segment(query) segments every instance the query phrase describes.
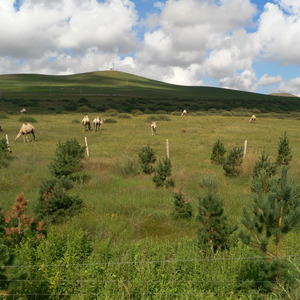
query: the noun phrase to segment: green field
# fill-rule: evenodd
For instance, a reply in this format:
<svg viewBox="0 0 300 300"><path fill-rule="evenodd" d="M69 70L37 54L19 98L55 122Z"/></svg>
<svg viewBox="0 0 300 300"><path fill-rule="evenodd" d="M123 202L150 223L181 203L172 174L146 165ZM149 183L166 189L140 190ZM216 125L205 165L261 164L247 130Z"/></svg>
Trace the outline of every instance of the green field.
<svg viewBox="0 0 300 300"><path fill-rule="evenodd" d="M257 123L249 123L249 116L198 115L183 117L168 114L170 121L157 121L157 136L151 136L149 114L136 115L128 114L129 118L121 118L100 113L100 117L117 121L104 123L98 132L92 130L84 133L80 122L84 113L52 114L31 114L26 116L35 118L36 141L24 144L22 137L14 143L12 140L18 132L22 123L19 115L5 115L3 109L0 121L3 130L0 134L1 139L8 135L12 152L14 158L6 169L0 169L0 206L4 212L10 209L17 195L22 192L29 201L28 214L34 215L33 207L36 205L41 182L50 176L49 167L58 143L75 138L83 145L87 136L90 156L82 160L82 173L88 176L88 180L75 185L71 192L79 195L85 205L83 211L74 218L67 218L62 224L52 225L56 232L66 232L71 235L74 229L87 231L93 250L95 262L113 261L132 262L127 264L111 266L105 271L107 275L102 296L92 297L92 291L100 295L97 285L80 285L80 289L60 289L57 284L57 293L75 294L88 293L75 299L223 299L249 299L244 292L238 295L234 282L241 264L238 260L230 264L230 259L247 256L247 250L236 238L230 251L216 255L216 261L200 262L204 257L195 245L196 230L199 226L197 218L198 197L205 193L208 180L217 184L219 194L224 200L225 213L231 222L241 227L240 221L243 214L243 207L252 208L254 195L251 191L249 182L255 162L264 150L275 161L277 154L279 138L286 132L292 148L293 159L289 171L289 177L295 178L295 184L300 184L300 166L299 121L295 119L285 119L258 117ZM152 176L143 174L139 169L138 154L144 146L150 145L159 160L166 156L166 142L168 138L170 157L172 164L172 178L176 184L173 188L156 188L152 180ZM243 173L237 178L227 178L221 166L212 164L210 160L213 145L217 139L221 140L227 149L242 147L247 139L247 153L243 163ZM172 217L173 205L173 195L175 191L182 191L189 200L193 208L193 218L189 221L177 220ZM299 254L300 237L299 232L294 231L288 235L282 251L284 255ZM151 264L131 265L133 261L137 262L159 260L156 267ZM100 112L93 111L88 113L91 120ZM179 260L176 265L167 265L166 261ZM191 266L179 261L198 261ZM24 259L23 264L30 264L30 258ZM82 75L83 85L89 80ZM74 85L78 86L77 77L74 75ZM6 92L1 79L3 97ZM51 262L63 265L67 261ZM82 275L81 280L92 279ZM264 299L278 299L274 293L273 297ZM150 280L143 284L142 278ZM72 276L63 279L75 280ZM47 275L53 279L56 274ZM299 269L299 259L295 261ZM29 288L25 294L33 292ZM198 284L193 283L193 278L197 280Z"/></svg>
<svg viewBox="0 0 300 300"><path fill-rule="evenodd" d="M273 96L227 89L199 86L182 86L169 84L126 73L115 71L101 71L89 73L63 76L56 76L32 74L0 75L0 111L14 114L19 112L24 107L32 113L43 113L86 112L104 112L109 109L116 109L120 112L130 113L135 110L139 110L149 114L159 111L171 112L186 110L193 112L214 110L221 111L231 111L235 109L246 109L253 113L283 113L300 112L300 102L298 97L286 96Z"/></svg>

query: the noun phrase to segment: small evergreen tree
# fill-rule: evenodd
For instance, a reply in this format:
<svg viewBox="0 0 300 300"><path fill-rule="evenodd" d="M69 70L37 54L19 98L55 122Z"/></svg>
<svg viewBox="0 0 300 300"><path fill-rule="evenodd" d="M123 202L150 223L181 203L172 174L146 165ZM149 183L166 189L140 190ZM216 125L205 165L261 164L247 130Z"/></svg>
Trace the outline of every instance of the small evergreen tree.
<svg viewBox="0 0 300 300"><path fill-rule="evenodd" d="M223 201L214 190L208 190L204 196L199 198L199 203L197 220L200 222L201 226L197 231L198 243L199 247L204 250L205 253L209 253L214 254L219 250L223 250L229 248L230 242L230 237L232 233L236 230L236 226L232 226L228 223L227 216L224 215Z"/></svg>
<svg viewBox="0 0 300 300"><path fill-rule="evenodd" d="M172 165L170 160L167 156L165 159L161 160L160 159L156 168L156 172L154 176L153 177L153 181L156 185L156 187L163 187L173 186L174 184L172 180L168 178L172 175Z"/></svg>
<svg viewBox="0 0 300 300"><path fill-rule="evenodd" d="M218 139L215 143L212 150L211 158L211 162L214 163L222 165L225 159L226 150L222 142Z"/></svg>
<svg viewBox="0 0 300 300"><path fill-rule="evenodd" d="M12 156L10 150L8 146L5 138L1 139L0 140L0 168L4 168L8 166L8 161L12 159Z"/></svg>
<svg viewBox="0 0 300 300"><path fill-rule="evenodd" d="M223 164L223 168L226 176L233 177L238 176L241 172L241 165L243 161L243 147L240 148L236 147L235 147L231 150L230 150Z"/></svg>
<svg viewBox="0 0 300 300"><path fill-rule="evenodd" d="M300 185L294 187L293 180L288 183L287 176L288 169L285 165L281 171L281 176L278 182L274 177L271 182L270 192L266 196L260 189L254 199L253 213L251 215L246 207L244 210L244 216L242 223L246 230L240 232L240 238L246 244L258 250L261 254L269 256L269 263L265 267L264 273L270 280L276 284L281 283L286 286L290 283L295 282L295 277L292 281L290 277L287 277L289 272L295 274L295 269L289 262L282 258L281 248L283 237L291 230L300 228ZM271 290L265 286L263 281L259 282L255 282L261 288Z"/></svg>
<svg viewBox="0 0 300 300"><path fill-rule="evenodd" d="M147 146L142 148L138 155L139 156L139 160L141 164L142 169L145 174L150 174L154 172L155 171L155 167L154 169L153 165L156 161L156 157L154 152L152 148L148 145Z"/></svg>
<svg viewBox="0 0 300 300"><path fill-rule="evenodd" d="M73 186L73 182L66 178L62 177L63 178L55 178L44 180L40 186L40 190L39 195L38 204L36 208L36 211L39 215L48 217L49 221L55 223L59 222L63 218L67 216L72 216L78 212L82 208L83 204L82 200L77 196L72 196L68 194L68 190L70 190Z"/></svg>
<svg viewBox="0 0 300 300"><path fill-rule="evenodd" d="M193 214L192 211L192 207L188 200L186 199L184 199L182 192L178 192L180 193L174 193L173 198L174 196L174 209L173 216L177 219L189 219L191 218Z"/></svg>
<svg viewBox="0 0 300 300"><path fill-rule="evenodd" d="M49 167L52 175L58 178L65 176L69 176L75 172L79 170L80 161L84 156L85 146L80 146L77 140L73 139L74 140L68 140L64 143L58 143L57 148L55 152L55 157L53 161Z"/></svg>
<svg viewBox="0 0 300 300"><path fill-rule="evenodd" d="M268 153L266 156L265 152L262 152L262 154L258 161L256 161L256 162L253 169L253 175L251 181L252 190L256 192L258 188L257 185L258 183L260 185L263 192L268 192L270 187L270 179L274 176L275 176L277 170L277 166L275 163L271 163L271 158L270 160Z"/></svg>
<svg viewBox="0 0 300 300"><path fill-rule="evenodd" d="M287 133L285 131L284 133L284 137L282 138L280 138L280 140L278 144L278 153L276 161L278 165L289 165L289 164L292 159L291 148L289 144L289 141L287 137Z"/></svg>

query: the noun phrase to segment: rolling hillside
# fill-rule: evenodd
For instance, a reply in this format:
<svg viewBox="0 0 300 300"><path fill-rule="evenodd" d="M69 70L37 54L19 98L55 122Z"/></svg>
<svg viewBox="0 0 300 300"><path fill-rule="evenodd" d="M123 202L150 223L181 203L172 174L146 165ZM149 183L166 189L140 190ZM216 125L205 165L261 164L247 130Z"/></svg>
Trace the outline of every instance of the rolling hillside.
<svg viewBox="0 0 300 300"><path fill-rule="evenodd" d="M62 76L30 74L0 75L0 111L13 113L24 107L29 108L32 113L43 113L77 111L105 111L111 108L116 109L121 112L130 112L137 109L146 112L164 111L169 112L185 109L192 111L206 111L212 109L229 111L238 108L243 108L251 110L256 109L262 112L285 112L300 111L300 99L295 97L265 95L228 89L194 86L182 86L169 84L126 73L115 71L100 71L96 72Z"/></svg>

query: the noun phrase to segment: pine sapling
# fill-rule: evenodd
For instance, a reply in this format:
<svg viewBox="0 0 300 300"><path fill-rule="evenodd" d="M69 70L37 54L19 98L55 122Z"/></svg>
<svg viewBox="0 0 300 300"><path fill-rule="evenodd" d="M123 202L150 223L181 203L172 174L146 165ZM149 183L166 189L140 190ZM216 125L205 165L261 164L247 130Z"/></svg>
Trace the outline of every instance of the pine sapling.
<svg viewBox="0 0 300 300"><path fill-rule="evenodd" d="M173 216L177 219L189 219L191 218L193 214L192 211L192 207L188 199L184 199L184 196L182 192L177 192L179 193L174 193L173 198L174 196L174 209Z"/></svg>
<svg viewBox="0 0 300 300"><path fill-rule="evenodd" d="M278 144L278 153L276 161L278 165L289 165L289 164L293 157L291 153L291 149L288 138L287 139L287 134L288 133L284 132L284 137L282 138L280 138L280 140Z"/></svg>
<svg viewBox="0 0 300 300"><path fill-rule="evenodd" d="M156 157L154 152L152 148L148 145L147 146L142 148L138 155L139 156L139 160L141 164L142 171L146 174L150 174L154 172L155 170L154 166L153 165L156 161Z"/></svg>
<svg viewBox="0 0 300 300"><path fill-rule="evenodd" d="M222 165L225 159L226 150L222 142L218 139L215 143L212 150L211 158L211 162L214 163Z"/></svg>

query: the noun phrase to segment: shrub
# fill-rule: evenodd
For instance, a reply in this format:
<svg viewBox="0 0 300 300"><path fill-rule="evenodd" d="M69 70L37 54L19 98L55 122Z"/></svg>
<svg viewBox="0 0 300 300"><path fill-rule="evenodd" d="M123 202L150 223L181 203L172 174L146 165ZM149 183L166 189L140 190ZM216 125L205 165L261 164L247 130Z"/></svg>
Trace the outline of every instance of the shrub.
<svg viewBox="0 0 300 300"><path fill-rule="evenodd" d="M8 166L8 161L12 159L11 151L10 150L8 146L5 138L4 138L0 140L0 168L4 168Z"/></svg>
<svg viewBox="0 0 300 300"><path fill-rule="evenodd" d="M240 148L235 147L231 150L230 150L223 164L223 168L226 176L233 177L238 176L241 172L241 166L243 159L243 149L242 147Z"/></svg>
<svg viewBox="0 0 300 300"><path fill-rule="evenodd" d="M189 199L184 199L183 196L182 192L178 192L180 193L174 193L173 198L174 196L174 209L173 216L177 219L189 219L191 218L193 214L192 211L192 207L188 200Z"/></svg>
<svg viewBox="0 0 300 300"><path fill-rule="evenodd" d="M199 203L197 220L200 222L201 226L197 231L198 245L205 253L209 253L213 254L219 250L224 250L229 248L230 242L230 236L238 227L229 225L227 220L227 216L223 215L224 211L223 206L223 200L219 197L217 193L210 188L203 197L199 197Z"/></svg>
<svg viewBox="0 0 300 300"><path fill-rule="evenodd" d="M105 118L105 123L117 123L117 121L116 120L111 118L107 118L106 120Z"/></svg>
<svg viewBox="0 0 300 300"><path fill-rule="evenodd" d="M270 160L268 153L266 156L265 152L262 152L262 154L260 158L256 162L253 169L253 175L251 181L252 191L257 191L259 187L258 188L258 184L263 191L263 192L267 192L269 191L270 183L270 179L275 175L277 170L277 166L275 163L271 163L271 158Z"/></svg>
<svg viewBox="0 0 300 300"><path fill-rule="evenodd" d="M119 112L118 110L114 109L108 109L105 113L106 116L118 116Z"/></svg>
<svg viewBox="0 0 300 300"><path fill-rule="evenodd" d="M80 146L77 140L73 139L74 140L67 140L64 144L59 142L55 153L55 157L53 161L49 167L51 172L54 176L59 178L63 176L69 176L73 173L79 170L80 159L84 158L85 146Z"/></svg>
<svg viewBox="0 0 300 300"><path fill-rule="evenodd" d="M170 177L172 174L172 167L170 159L167 156L165 159L161 160L160 159L156 168L156 172L153 178L153 181L156 185L156 187L165 187L174 186L174 182L170 179L167 177Z"/></svg>
<svg viewBox="0 0 300 300"><path fill-rule="evenodd" d="M82 208L83 204L82 200L77 196L70 196L67 191L73 187L73 182L66 178L52 178L43 181L40 186L38 204L36 208L36 212L41 216L47 217L49 221L53 223L57 223L61 221L61 219L67 216L72 216L76 213Z"/></svg>
<svg viewBox="0 0 300 300"><path fill-rule="evenodd" d="M282 245L284 241L284 236L289 232L299 228L300 224L300 201L299 197L300 189L300 185L294 186L294 179L288 181L287 174L288 170L287 166L283 166L281 172L281 176L279 180L272 178L269 194L265 195L260 189L253 199L253 210L251 214L245 206L244 209L244 216L242 220L245 230L240 232L240 237L243 243L260 252L260 254L266 256L269 261L261 271L264 278L268 278L269 283L269 287L265 287L266 281L258 281L258 274L255 274L257 289L269 291L275 290L278 283L281 283L285 289L295 283L299 274L295 274L295 266L282 257ZM251 276L246 284L250 285L253 279Z"/></svg>
<svg viewBox="0 0 300 300"><path fill-rule="evenodd" d="M90 112L93 110L89 107L84 105L85 106L80 106L77 110L77 112L82 112L87 113L85 112Z"/></svg>
<svg viewBox="0 0 300 300"><path fill-rule="evenodd" d="M124 114L120 114L119 113L118 118L123 119L131 119L131 116L127 114L122 113Z"/></svg>
<svg viewBox="0 0 300 300"><path fill-rule="evenodd" d="M162 115L152 115L147 118L147 122L160 121L170 121L170 118L168 116Z"/></svg>
<svg viewBox="0 0 300 300"><path fill-rule="evenodd" d="M36 123L37 121L35 118L27 116L23 116L19 118L19 121L23 123L28 123L26 122L32 123Z"/></svg>
<svg viewBox="0 0 300 300"><path fill-rule="evenodd" d="M131 157L125 156L124 159L120 160L117 160L115 167L118 172L123 177L134 176L139 174L140 173L140 169L137 161Z"/></svg>
<svg viewBox="0 0 300 300"><path fill-rule="evenodd" d="M226 150L222 142L218 139L215 143L213 147L212 153L210 158L212 163L214 163L222 165L225 159Z"/></svg>
<svg viewBox="0 0 300 300"><path fill-rule="evenodd" d="M8 116L6 114L2 113L0 115L0 119L8 119Z"/></svg>
<svg viewBox="0 0 300 300"><path fill-rule="evenodd" d="M146 174L150 174L154 172L155 170L152 164L154 164L156 161L156 157L154 152L152 148L148 145L147 146L142 148L138 155L139 157L139 161L141 164L142 171Z"/></svg>
<svg viewBox="0 0 300 300"><path fill-rule="evenodd" d="M135 109L130 112L135 116L143 115L144 114L141 110L137 109Z"/></svg>
<svg viewBox="0 0 300 300"><path fill-rule="evenodd" d="M291 148L289 144L289 140L287 139L287 135L285 131L284 133L284 137L282 138L280 138L280 140L278 144L278 153L277 157L276 162L278 165L289 165L289 163L292 159Z"/></svg>

